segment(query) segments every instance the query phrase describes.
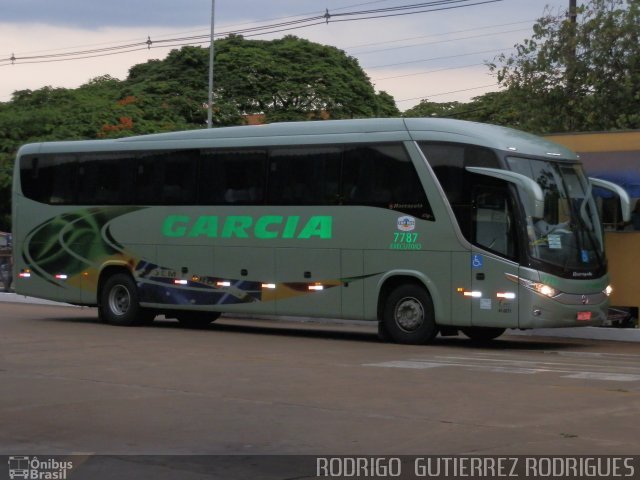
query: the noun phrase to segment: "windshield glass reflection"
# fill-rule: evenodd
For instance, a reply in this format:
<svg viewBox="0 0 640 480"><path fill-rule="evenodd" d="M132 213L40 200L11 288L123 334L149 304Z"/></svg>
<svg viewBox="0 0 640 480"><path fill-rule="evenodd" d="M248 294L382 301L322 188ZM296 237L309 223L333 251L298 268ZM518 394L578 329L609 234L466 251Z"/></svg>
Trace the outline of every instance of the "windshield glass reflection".
<svg viewBox="0 0 640 480"><path fill-rule="evenodd" d="M545 205L544 218L532 218L532 212L527 212L527 226L529 253L533 258L561 267L565 272L576 271L594 270L601 266L604 260L604 250L602 233L596 207L591 194L591 186L578 163L565 163L510 157L508 161L512 170L528 176L536 181L543 190Z"/></svg>

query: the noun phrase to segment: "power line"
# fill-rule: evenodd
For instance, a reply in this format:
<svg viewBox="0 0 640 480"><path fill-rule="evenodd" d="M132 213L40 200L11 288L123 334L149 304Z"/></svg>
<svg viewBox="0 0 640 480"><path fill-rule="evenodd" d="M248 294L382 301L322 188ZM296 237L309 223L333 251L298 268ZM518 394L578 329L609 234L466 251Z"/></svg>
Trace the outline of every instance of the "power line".
<svg viewBox="0 0 640 480"><path fill-rule="evenodd" d="M455 38L434 41L402 46L392 47L381 49L372 50L358 53L358 56L381 52L413 47L431 45L439 44L456 41L495 36L510 33L520 32L530 30L528 29L517 29L513 30L510 30L498 32L487 33Z"/></svg>
<svg viewBox="0 0 640 480"><path fill-rule="evenodd" d="M423 75L453 70L470 68L473 67L482 66L485 64L479 63L461 66L449 67L440 68L438 69L419 72L415 72L406 74L396 75L387 77L373 78L371 80L375 82L387 80L407 77L414 76Z"/></svg>
<svg viewBox="0 0 640 480"><path fill-rule="evenodd" d="M443 56L437 57L426 58L401 62L364 67L363 68L370 70L389 67L394 66L406 65L427 62L437 60L444 60L486 53L497 53L506 51L511 49L509 48L502 48L498 49L484 50L460 54Z"/></svg>
<svg viewBox="0 0 640 480"><path fill-rule="evenodd" d="M500 2L504 0L486 0L484 1L480 1L476 3L437 8L432 8L424 10L419 10L412 12L394 13L390 13L382 15L374 15L357 18L333 20L335 22L353 21L360 20L365 20L379 18L387 18L391 17L409 15L419 13L431 12L447 10L471 6L474 6L486 4ZM455 1L447 2L448 3L459 3ZM457 0L461 2L470 0ZM354 15L356 13L352 13L348 15ZM338 14L341 15L346 15L348 14ZM439 2L433 2L436 3L441 3Z"/></svg>
<svg viewBox="0 0 640 480"><path fill-rule="evenodd" d="M354 45L345 47L345 50L357 49L357 48L388 44L421 39L426 38L438 37L473 31L484 30L493 28L510 26L524 24L530 24L536 20L527 20L525 21L512 22L508 23L484 26L480 27L472 27L474 28L439 33L391 40ZM363 52L355 52L354 54L360 55Z"/></svg>
<svg viewBox="0 0 640 480"><path fill-rule="evenodd" d="M444 92L418 97L409 98L400 100L396 100L396 103L419 100L427 99L428 98L441 96L469 91L498 86L498 83L493 84L480 86L463 89L446 92Z"/></svg>
<svg viewBox="0 0 640 480"><path fill-rule="evenodd" d="M252 27L219 33L217 37L232 35L255 36L283 32L318 25L323 23L334 22L353 21L438 11L448 9L466 7L498 2L503 0L436 0L434 1L377 9L330 14L328 9L324 15L318 15L261 26ZM208 35L189 36L152 41L150 37L145 41L101 48L53 54L20 57L13 54L8 58L0 59L0 66L30 63L46 63L56 61L76 60L111 55L118 53L128 53L145 49L162 48L207 43ZM333 17L356 16L353 18L335 18ZM365 2L369 4L378 2ZM401 11L402 13L392 13Z"/></svg>
<svg viewBox="0 0 640 480"><path fill-rule="evenodd" d="M265 22L279 21L287 19L303 17L304 16L316 15L317 11L294 15L260 20L229 25L225 28L232 29L240 26L258 24ZM67 50L71 48L83 48L113 44L113 42L102 42L98 43L81 45L74 47L68 47L53 49L31 51L23 52L23 54L31 54L53 52L63 50ZM349 8L378 3L386 2L391 0L373 0L371 1L337 8L334 10L344 10ZM200 32L209 32L210 28L194 30L161 34L157 36L162 37L170 35L179 35ZM122 42L135 42L139 37L131 39L122 40ZM5 57L9 58L12 54L2 54L0 57Z"/></svg>

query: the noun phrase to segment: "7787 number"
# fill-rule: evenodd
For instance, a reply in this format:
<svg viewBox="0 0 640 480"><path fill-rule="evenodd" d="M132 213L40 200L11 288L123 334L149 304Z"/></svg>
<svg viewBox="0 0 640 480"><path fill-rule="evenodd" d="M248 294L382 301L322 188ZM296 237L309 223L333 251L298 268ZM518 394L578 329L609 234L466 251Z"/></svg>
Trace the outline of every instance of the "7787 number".
<svg viewBox="0 0 640 480"><path fill-rule="evenodd" d="M404 232L394 232L394 243L414 243L417 241L418 237L418 233Z"/></svg>

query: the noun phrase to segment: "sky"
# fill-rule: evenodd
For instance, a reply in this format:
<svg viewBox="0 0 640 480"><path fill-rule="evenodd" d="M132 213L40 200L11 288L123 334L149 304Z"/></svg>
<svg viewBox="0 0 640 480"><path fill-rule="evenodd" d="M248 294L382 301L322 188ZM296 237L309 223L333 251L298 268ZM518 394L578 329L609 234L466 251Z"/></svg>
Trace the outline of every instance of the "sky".
<svg viewBox="0 0 640 480"><path fill-rule="evenodd" d="M486 92L498 90L497 82L484 64L502 53L512 54L514 45L532 36L532 24L550 8L554 13L565 12L570 0L458 0L441 10L391 17L353 21L336 21L358 16L339 16L345 13L423 3L444 5L445 0L215 0L214 28L216 36L241 29L266 26L330 14L329 21L317 20L314 25L281 32L245 37L268 40L289 34L339 48L357 59L378 91L385 91L393 96L401 112L425 99L436 102L467 101ZM73 88L103 74L124 80L133 65L153 59L163 59L172 47L160 41L184 37L209 35L211 26L212 0L54 0L0 0L0 102L9 101L14 90L36 89L46 86ZM53 55L122 46L136 45L128 49L110 51L111 55L63 61ZM206 39L195 39L203 48L209 48ZM140 44L151 39L151 49ZM41 55L48 58L24 59Z"/></svg>

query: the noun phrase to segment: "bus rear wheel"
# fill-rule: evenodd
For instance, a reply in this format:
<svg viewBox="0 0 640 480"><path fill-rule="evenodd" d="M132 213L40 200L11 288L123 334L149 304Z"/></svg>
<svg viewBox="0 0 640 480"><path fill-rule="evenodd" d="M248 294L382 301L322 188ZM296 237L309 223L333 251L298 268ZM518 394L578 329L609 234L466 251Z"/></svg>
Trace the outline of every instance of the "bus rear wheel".
<svg viewBox="0 0 640 480"><path fill-rule="evenodd" d="M495 339L501 335L505 332L505 328L491 327L467 327L460 329L464 334L472 340L478 342L487 342Z"/></svg>
<svg viewBox="0 0 640 480"><path fill-rule="evenodd" d="M385 302L382 320L385 331L394 342L406 344L427 344L436 336L438 329L436 324L432 299L428 292L422 287L416 284L403 284L391 291Z"/></svg>
<svg viewBox="0 0 640 480"><path fill-rule="evenodd" d="M150 313L139 306L137 287L133 279L129 274L121 273L116 273L108 278L105 282L101 291L100 315L103 320L110 324L121 326L128 326L141 325L149 320Z"/></svg>

